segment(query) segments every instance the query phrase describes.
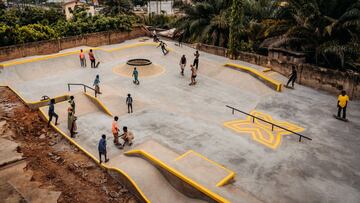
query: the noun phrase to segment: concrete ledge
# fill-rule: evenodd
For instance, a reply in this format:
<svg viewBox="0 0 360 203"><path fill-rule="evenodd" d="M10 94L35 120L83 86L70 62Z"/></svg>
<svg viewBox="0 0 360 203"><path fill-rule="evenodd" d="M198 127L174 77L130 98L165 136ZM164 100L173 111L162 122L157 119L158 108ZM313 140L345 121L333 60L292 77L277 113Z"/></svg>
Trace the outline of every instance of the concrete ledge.
<svg viewBox="0 0 360 203"><path fill-rule="evenodd" d="M224 65L224 66L236 69L237 70L241 70L247 72L253 76L259 79L265 83L268 86L274 89L279 92L283 91L282 90L282 84L279 82L273 79L268 77L261 72L252 68L237 64L228 63Z"/></svg>
<svg viewBox="0 0 360 203"><path fill-rule="evenodd" d="M166 164L158 159L152 155L148 153L143 150L132 150L125 153L127 155L132 155L141 156L145 158L154 164L159 167L167 173L168 178L174 178L181 181L182 182L195 189L195 194L189 196L195 196L197 191L204 195L196 198L199 198L204 199L207 201L213 202L230 203L230 201L215 193L198 183L184 175L175 169ZM171 176L173 177L168 177Z"/></svg>
<svg viewBox="0 0 360 203"><path fill-rule="evenodd" d="M113 115L107 107L97 98L87 93L84 93L97 107L110 116L113 117Z"/></svg>
<svg viewBox="0 0 360 203"><path fill-rule="evenodd" d="M211 160L204 156L199 153L196 152L192 150L190 150L176 158L175 161L182 159L190 154L193 154L220 168L228 172L228 175L216 184L217 187L220 187L225 185L229 183L234 180L236 173L229 169L228 169L222 165L216 162Z"/></svg>

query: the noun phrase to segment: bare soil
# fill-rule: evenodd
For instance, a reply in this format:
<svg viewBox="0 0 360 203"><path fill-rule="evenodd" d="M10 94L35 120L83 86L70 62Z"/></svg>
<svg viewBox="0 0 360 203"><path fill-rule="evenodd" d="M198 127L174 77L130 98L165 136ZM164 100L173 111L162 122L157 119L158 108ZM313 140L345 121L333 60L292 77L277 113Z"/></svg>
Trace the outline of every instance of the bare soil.
<svg viewBox="0 0 360 203"><path fill-rule="evenodd" d="M32 181L36 181L42 183L42 188L50 188L54 191L60 191L62 192L57 202L69 202L73 203L92 202L121 202L119 203L137 202L137 199L125 188L83 153L64 139L55 131L51 128L48 128L46 122L41 119L38 111L33 111L26 107L16 95L12 91L5 87L0 87L0 121L6 120L7 126L3 134L12 135L6 139L11 139L20 144L18 151L23 153L26 158L27 163L26 170L31 170L33 173Z"/></svg>

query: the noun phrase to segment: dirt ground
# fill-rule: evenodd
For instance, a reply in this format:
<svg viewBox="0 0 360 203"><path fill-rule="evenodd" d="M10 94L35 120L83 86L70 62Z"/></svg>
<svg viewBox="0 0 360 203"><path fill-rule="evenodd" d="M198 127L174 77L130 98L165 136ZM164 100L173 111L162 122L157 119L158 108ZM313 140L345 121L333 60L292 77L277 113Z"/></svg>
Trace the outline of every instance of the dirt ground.
<svg viewBox="0 0 360 203"><path fill-rule="evenodd" d="M125 188L84 154L75 147L71 145L56 132L52 128L48 128L46 123L41 118L37 111L33 111L28 108L19 100L15 94L5 87L0 87L0 121L6 121L5 129L1 136L14 141L20 145L17 151L22 152L28 164L24 170L31 170L33 174L31 181L36 181L42 183L41 188L49 188L54 191L62 192L57 202L69 202L73 203L88 202L113 202L130 203L137 202L136 198Z"/></svg>

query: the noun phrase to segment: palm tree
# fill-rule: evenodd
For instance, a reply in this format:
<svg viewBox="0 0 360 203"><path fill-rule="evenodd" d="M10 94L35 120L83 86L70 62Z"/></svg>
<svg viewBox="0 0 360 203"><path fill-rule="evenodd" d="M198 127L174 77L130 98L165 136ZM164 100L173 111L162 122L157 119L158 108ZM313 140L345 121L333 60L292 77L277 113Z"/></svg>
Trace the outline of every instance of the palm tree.
<svg viewBox="0 0 360 203"><path fill-rule="evenodd" d="M177 33L182 33L184 39L188 41L195 42L201 42L214 45L221 46L226 46L228 42L229 28L229 24L228 20L229 16L229 4L228 0L205 0L197 2L195 1L191 4L185 4L181 9L185 12L185 16L178 19L177 23Z"/></svg>
<svg viewBox="0 0 360 203"><path fill-rule="evenodd" d="M268 40L272 40L271 47L280 47L291 50L304 52L308 54L310 60L318 64L330 67L339 66L342 68L346 67L351 68L355 68L355 62L359 57L360 0L329 0L325 1L319 0L277 0L274 8L276 23L269 27L267 31L270 37Z"/></svg>

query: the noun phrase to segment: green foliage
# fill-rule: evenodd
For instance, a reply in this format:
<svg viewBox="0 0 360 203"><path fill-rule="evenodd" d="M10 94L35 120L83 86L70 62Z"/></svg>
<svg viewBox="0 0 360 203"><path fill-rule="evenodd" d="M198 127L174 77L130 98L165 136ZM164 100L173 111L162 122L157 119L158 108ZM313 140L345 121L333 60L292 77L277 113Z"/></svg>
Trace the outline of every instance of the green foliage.
<svg viewBox="0 0 360 203"><path fill-rule="evenodd" d="M176 25L177 33L183 33L184 41L193 42L198 42L226 47L228 46L231 53L235 54L240 51L250 51L259 53L263 53L269 47L276 47L285 49L291 51L306 52L308 62L331 68L335 67L340 70L351 69L360 71L359 65L360 53L360 0L354 0L242 0L194 0L191 5L179 3L177 7L181 9L185 16L179 19Z"/></svg>
<svg viewBox="0 0 360 203"><path fill-rule="evenodd" d="M243 17L244 13L243 8L243 1L241 0L232 0L231 13L230 19L229 34L229 51L230 55L236 55L242 50L242 46L244 46L241 40L242 33L244 32L243 25Z"/></svg>
<svg viewBox="0 0 360 203"><path fill-rule="evenodd" d="M102 10L104 14L113 16L121 14L127 14L131 13L132 6L132 2L129 0L104 0L105 8Z"/></svg>
<svg viewBox="0 0 360 203"><path fill-rule="evenodd" d="M227 46L228 42L229 32L229 19L228 21L230 15L229 2L228 0L206 0L202 1L194 1L193 5L184 4L181 8L186 15L180 18L179 18L176 24L177 29L176 33L182 33L185 41L192 42L196 41L219 46Z"/></svg>
<svg viewBox="0 0 360 203"><path fill-rule="evenodd" d="M165 29L173 28L176 22L177 18L176 16L170 16L162 14L158 15L154 14L149 14L151 15L144 16L142 20L145 25L149 25Z"/></svg>
<svg viewBox="0 0 360 203"><path fill-rule="evenodd" d="M36 41L53 39L61 37L80 35L89 33L113 30L126 31L130 31L133 23L137 21L133 16L125 15L107 16L103 15L89 16L84 6L76 6L72 12L73 17L70 21L66 21L64 15L61 10L51 9L48 10L44 9L27 7L19 9L15 8L8 10L0 10L0 14L3 12L0 16L0 46L11 45L21 43L32 42Z"/></svg>

